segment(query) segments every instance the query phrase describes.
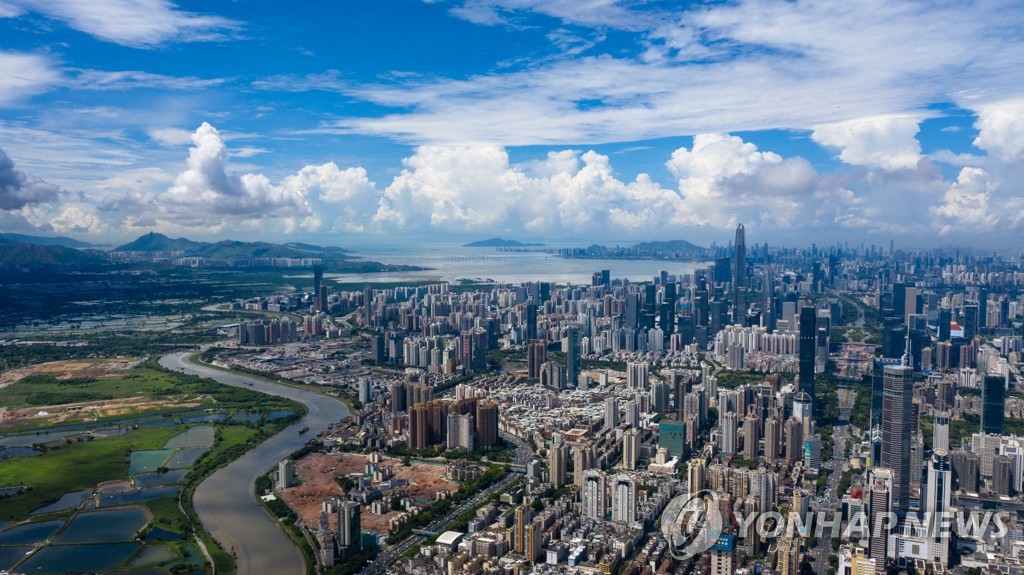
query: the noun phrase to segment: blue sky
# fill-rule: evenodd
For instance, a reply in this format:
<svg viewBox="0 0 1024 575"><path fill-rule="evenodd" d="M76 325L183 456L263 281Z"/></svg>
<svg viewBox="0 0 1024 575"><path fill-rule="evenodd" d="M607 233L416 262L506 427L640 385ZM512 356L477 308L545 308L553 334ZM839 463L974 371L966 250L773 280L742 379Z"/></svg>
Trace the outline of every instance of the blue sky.
<svg viewBox="0 0 1024 575"><path fill-rule="evenodd" d="M620 241L683 238L700 243L725 242L741 220L754 238L775 243L894 240L910 247L954 242L1000 246L1024 227L1024 76L1024 9L1012 2L859 2L854 4L749 0L687 4L636 0L420 0L278 2L259 0L208 2L157 0L0 0L0 229L113 243L151 230L199 238L292 239L344 245L407 238L474 238L497 235L558 241Z"/></svg>

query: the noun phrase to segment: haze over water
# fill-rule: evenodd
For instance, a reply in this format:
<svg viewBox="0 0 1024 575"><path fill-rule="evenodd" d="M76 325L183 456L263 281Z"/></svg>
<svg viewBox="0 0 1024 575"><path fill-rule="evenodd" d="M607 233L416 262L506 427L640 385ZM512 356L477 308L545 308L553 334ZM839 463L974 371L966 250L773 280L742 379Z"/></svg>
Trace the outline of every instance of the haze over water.
<svg viewBox="0 0 1024 575"><path fill-rule="evenodd" d="M691 273L699 266L697 261L685 261L565 258L540 251L518 252L504 252L489 248L469 248L454 244L417 244L401 245L361 246L353 252L353 256L392 265L406 265L432 268L428 270L388 273L342 274L324 274L338 283L369 282L449 281L454 283L461 279L478 279L509 283L536 281L581 284L590 284L593 272L608 268L613 278L624 278L634 281L648 281L663 270L676 275Z"/></svg>

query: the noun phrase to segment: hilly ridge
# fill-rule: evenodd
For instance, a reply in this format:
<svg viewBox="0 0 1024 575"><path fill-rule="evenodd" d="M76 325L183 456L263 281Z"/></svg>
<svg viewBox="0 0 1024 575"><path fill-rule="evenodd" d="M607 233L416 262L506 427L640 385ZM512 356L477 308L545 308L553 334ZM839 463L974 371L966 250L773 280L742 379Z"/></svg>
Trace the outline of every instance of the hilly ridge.
<svg viewBox="0 0 1024 575"><path fill-rule="evenodd" d="M333 261L348 259L347 250L336 247L327 247L295 242L283 244L277 244L265 242L247 242L235 240L225 240L213 243L209 242L199 242L184 238L171 238L155 231L142 236L131 242L115 248L113 252L144 252L149 253L180 252L187 257L201 257L220 260L258 258L319 258Z"/></svg>

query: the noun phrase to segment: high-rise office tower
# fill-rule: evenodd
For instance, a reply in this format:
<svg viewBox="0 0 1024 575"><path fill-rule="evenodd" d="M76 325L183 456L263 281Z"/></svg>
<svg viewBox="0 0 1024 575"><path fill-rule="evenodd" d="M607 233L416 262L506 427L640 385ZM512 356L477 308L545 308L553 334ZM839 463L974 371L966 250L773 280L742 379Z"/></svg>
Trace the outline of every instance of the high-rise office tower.
<svg viewBox="0 0 1024 575"><path fill-rule="evenodd" d="M949 444L950 413L947 411L938 411L934 413L933 436L933 441L932 446L933 450L949 450Z"/></svg>
<svg viewBox="0 0 1024 575"><path fill-rule="evenodd" d="M741 222L737 228L735 233L734 252L733 286L735 292L742 287L747 287L746 274L746 255L745 232L744 226Z"/></svg>
<svg viewBox="0 0 1024 575"><path fill-rule="evenodd" d="M476 403L476 435L475 444L480 447L490 447L498 444L499 408L496 402L489 400L484 400Z"/></svg>
<svg viewBox="0 0 1024 575"><path fill-rule="evenodd" d="M968 304L963 307L963 313L964 321L962 327L963 333L963 337L968 340L972 340L977 333L978 327L978 306L975 302L971 304Z"/></svg>
<svg viewBox="0 0 1024 575"><path fill-rule="evenodd" d="M623 467L627 470L636 470L639 458L640 444L640 434L638 429L634 428L630 428L625 433L623 437Z"/></svg>
<svg viewBox="0 0 1024 575"><path fill-rule="evenodd" d="M580 326L577 324L571 324L567 329L566 335L567 339L566 364L566 378L569 387L576 387L578 382L580 367Z"/></svg>
<svg viewBox="0 0 1024 575"><path fill-rule="evenodd" d="M806 306L800 309L799 318L799 350L798 354L799 364L799 389L809 395L813 402L815 389L814 382L817 326L817 315L816 308L812 306Z"/></svg>
<svg viewBox="0 0 1024 575"><path fill-rule="evenodd" d="M367 327L371 327L373 318L373 292L371 286L366 285L363 292L364 302L364 322Z"/></svg>
<svg viewBox="0 0 1024 575"><path fill-rule="evenodd" d="M1006 455L995 455L992 460L992 492L999 496L1008 497L1014 495L1014 459Z"/></svg>
<svg viewBox="0 0 1024 575"><path fill-rule="evenodd" d="M889 529L882 529L889 519L890 507L890 489L892 478L890 470L882 468L872 469L867 501L869 538L868 547L870 557L876 561L876 565L884 565L886 561L889 535Z"/></svg>
<svg viewBox="0 0 1024 575"><path fill-rule="evenodd" d="M913 390L913 370L907 363L910 358L905 356L904 364L885 366L883 375L884 381L881 439L881 466L892 470L892 486L893 510L905 511L909 506L911 466L911 426Z"/></svg>
<svg viewBox="0 0 1024 575"><path fill-rule="evenodd" d="M323 304L324 302L321 298L322 285L323 279L323 266L319 264L313 266L314 284L312 293L314 300L314 304L316 311L324 311Z"/></svg>
<svg viewBox="0 0 1024 575"><path fill-rule="evenodd" d="M525 339L529 341L538 339L537 317L538 309L537 305L531 301L524 306Z"/></svg>
<svg viewBox="0 0 1024 575"><path fill-rule="evenodd" d="M985 375L983 379L982 394L981 429L982 433L991 434L1002 434L1004 424L1005 402L1005 377L1000 375Z"/></svg>
<svg viewBox="0 0 1024 575"><path fill-rule="evenodd" d="M314 296L319 294L323 279L323 266L320 264L318 264L313 266L313 279L314 277L313 292Z"/></svg>
<svg viewBox="0 0 1024 575"><path fill-rule="evenodd" d="M794 396L793 405L793 417L799 421L804 439L813 433L813 402L811 396L805 392L800 391Z"/></svg>
<svg viewBox="0 0 1024 575"><path fill-rule="evenodd" d="M644 288L643 312L640 319L640 327L651 329L655 328L655 319L657 316L657 292L655 284L646 284Z"/></svg>
<svg viewBox="0 0 1024 575"><path fill-rule="evenodd" d="M552 447L549 451L549 478L554 488L558 488L566 484L566 478L568 451L568 447L563 442Z"/></svg>
<svg viewBox="0 0 1024 575"><path fill-rule="evenodd" d="M352 501L344 501L338 508L338 513L339 525L338 532L339 546L343 548L349 548L361 545L361 524L360 507L359 503Z"/></svg>
<svg viewBox="0 0 1024 575"><path fill-rule="evenodd" d="M528 353L528 377L532 380L539 380L541 376L542 365L547 361L547 348L545 342L540 340L530 340L527 347Z"/></svg>
<svg viewBox="0 0 1024 575"><path fill-rule="evenodd" d="M625 296L625 307L623 319L623 328L628 329L637 329L639 326L639 321L640 311L638 294L634 293L627 293Z"/></svg>
<svg viewBox="0 0 1024 575"><path fill-rule="evenodd" d="M927 491L924 510L930 514L929 538L930 552L933 561L945 567L949 559L949 533L943 534L942 529L941 514L951 511L951 484L950 461L949 453L944 449L935 449L928 470Z"/></svg>
<svg viewBox="0 0 1024 575"><path fill-rule="evenodd" d="M775 306L774 270L769 266L765 272L763 297L764 321L764 325L768 333L773 333L776 327L777 320Z"/></svg>
<svg viewBox="0 0 1024 575"><path fill-rule="evenodd" d="M687 391L687 386L686 379L681 371L676 370L668 371L669 385L674 396L674 404L677 420L683 421L685 417L684 409L685 407L685 398Z"/></svg>
<svg viewBox="0 0 1024 575"><path fill-rule="evenodd" d="M632 476L621 474L615 476L612 481L612 520L625 523L633 523L636 519L636 504L637 500L636 483Z"/></svg>
<svg viewBox="0 0 1024 575"><path fill-rule="evenodd" d="M979 493L981 485L980 480L980 468L981 462L978 454L961 450L952 453L951 459L954 475L954 480L958 489L972 493Z"/></svg>
<svg viewBox="0 0 1024 575"><path fill-rule="evenodd" d="M952 316L951 309L947 307L943 307L939 309L938 318L938 339L942 342L949 341L951 336L951 328Z"/></svg>
<svg viewBox="0 0 1024 575"><path fill-rule="evenodd" d="M978 330L980 331L988 326L987 318L988 312L988 293L986 289L980 287L978 295Z"/></svg>
<svg viewBox="0 0 1024 575"><path fill-rule="evenodd" d="M792 465L803 457L802 449L804 437L802 422L796 418L789 418L785 424L785 437L786 447L785 464Z"/></svg>
<svg viewBox="0 0 1024 575"><path fill-rule="evenodd" d="M584 517L599 520L604 520L606 513L606 478L604 472L594 469L585 470L583 479L584 483L582 494L583 513Z"/></svg>

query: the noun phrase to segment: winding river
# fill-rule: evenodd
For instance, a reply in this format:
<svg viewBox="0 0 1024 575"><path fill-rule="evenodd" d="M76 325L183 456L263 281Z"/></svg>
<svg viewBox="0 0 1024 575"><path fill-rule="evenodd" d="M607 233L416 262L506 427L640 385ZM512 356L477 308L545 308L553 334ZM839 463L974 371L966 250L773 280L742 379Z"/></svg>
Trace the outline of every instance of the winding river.
<svg viewBox="0 0 1024 575"><path fill-rule="evenodd" d="M162 356L159 362L165 368L211 378L223 384L250 389L298 401L308 408L307 416L216 472L198 485L193 498L194 508L203 525L227 551L234 550L237 560L237 574L242 575L266 574L301 575L305 574L305 563L300 551L274 519L264 511L254 496L255 479L300 447L309 439L350 414L348 407L339 401L310 392L235 373L194 364L188 361L189 351ZM297 431L307 425L311 431L301 435Z"/></svg>

